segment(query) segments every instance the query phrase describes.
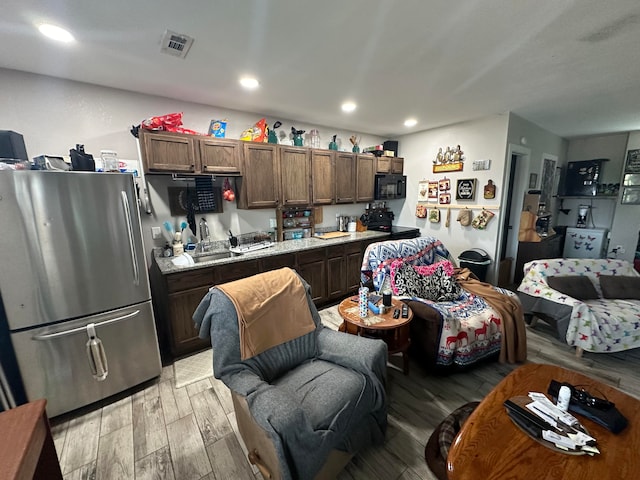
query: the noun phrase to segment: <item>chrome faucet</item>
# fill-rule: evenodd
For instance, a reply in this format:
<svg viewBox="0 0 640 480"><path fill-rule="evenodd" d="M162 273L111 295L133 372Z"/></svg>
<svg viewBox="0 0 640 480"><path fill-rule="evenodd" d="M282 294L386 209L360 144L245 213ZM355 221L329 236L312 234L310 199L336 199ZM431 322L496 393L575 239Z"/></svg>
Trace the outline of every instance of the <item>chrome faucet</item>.
<svg viewBox="0 0 640 480"><path fill-rule="evenodd" d="M203 217L199 223L200 240L199 245L199 251L203 252L209 249L210 245L210 231L206 221Z"/></svg>

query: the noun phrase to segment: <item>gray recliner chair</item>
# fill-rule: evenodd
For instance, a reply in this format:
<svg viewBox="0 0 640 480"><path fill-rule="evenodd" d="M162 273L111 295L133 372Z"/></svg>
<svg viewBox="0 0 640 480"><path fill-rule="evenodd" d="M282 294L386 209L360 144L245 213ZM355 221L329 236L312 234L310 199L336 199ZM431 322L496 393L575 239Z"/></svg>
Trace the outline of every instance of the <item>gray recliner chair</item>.
<svg viewBox="0 0 640 480"><path fill-rule="evenodd" d="M237 311L231 298L221 290L225 285L211 289L201 302L193 317L202 339L210 336L212 344L214 376L224 382L231 390L239 430L249 453L249 461L256 465L266 479L308 479L335 478L357 450L370 445L383 443L387 424L387 405L385 392L387 348L384 342L334 331L323 326L316 308L311 299L309 285L296 275L306 293L306 302L315 326L311 325L312 331L243 360L241 356L241 337ZM274 297L265 297L268 301L287 306L286 295L277 293ZM273 273L267 272L237 282L254 281L263 285L262 278ZM277 320L270 328L279 329Z"/></svg>

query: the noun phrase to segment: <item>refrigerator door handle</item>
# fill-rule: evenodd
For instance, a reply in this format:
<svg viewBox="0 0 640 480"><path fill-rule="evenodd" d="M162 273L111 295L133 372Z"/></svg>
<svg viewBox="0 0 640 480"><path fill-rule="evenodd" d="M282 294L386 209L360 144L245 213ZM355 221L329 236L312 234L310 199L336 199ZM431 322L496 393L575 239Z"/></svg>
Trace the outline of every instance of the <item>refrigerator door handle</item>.
<svg viewBox="0 0 640 480"><path fill-rule="evenodd" d="M121 191L121 198L124 212L127 224L127 232L131 257L134 276L134 283L139 286L140 280L140 276L139 272L138 263L137 253L135 245L135 240L133 236L133 226L132 222L128 196L126 191Z"/></svg>
<svg viewBox="0 0 640 480"><path fill-rule="evenodd" d="M107 378L108 372L108 367L106 355L102 341L97 336L95 330L95 324L91 323L86 326L86 331L89 338L86 344L86 351L91 371L94 378L98 381L103 381Z"/></svg>
<svg viewBox="0 0 640 480"><path fill-rule="evenodd" d="M73 334L86 330L86 326L82 326L70 330L66 330L50 334L38 335L31 338L34 340L41 341ZM97 327L104 326L113 323L121 321L135 316L139 314L141 310L136 310L125 315L97 323L91 324Z"/></svg>

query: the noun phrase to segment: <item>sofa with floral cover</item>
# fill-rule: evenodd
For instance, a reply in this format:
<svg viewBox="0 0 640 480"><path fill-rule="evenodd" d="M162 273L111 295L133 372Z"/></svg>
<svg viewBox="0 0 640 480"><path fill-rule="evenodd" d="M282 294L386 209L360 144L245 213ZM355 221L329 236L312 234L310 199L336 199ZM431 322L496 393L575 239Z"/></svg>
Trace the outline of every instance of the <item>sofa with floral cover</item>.
<svg viewBox="0 0 640 480"><path fill-rule="evenodd" d="M395 296L409 305L414 314L410 327L410 355L427 368L456 366L464 367L490 357L499 357L503 361L522 361L526 356L526 344L522 311L518 298L514 293L479 281L469 277L470 270L457 268L447 248L435 237L420 237L412 239L386 241L370 244L365 252L361 270L362 282L376 291L392 290Z"/></svg>
<svg viewBox="0 0 640 480"><path fill-rule="evenodd" d="M576 347L578 356L585 350L591 352L615 352L640 347L640 275L629 262L615 259L557 259L534 260L524 265L525 276L517 290L526 315L541 318L556 326L558 337L569 345Z"/></svg>

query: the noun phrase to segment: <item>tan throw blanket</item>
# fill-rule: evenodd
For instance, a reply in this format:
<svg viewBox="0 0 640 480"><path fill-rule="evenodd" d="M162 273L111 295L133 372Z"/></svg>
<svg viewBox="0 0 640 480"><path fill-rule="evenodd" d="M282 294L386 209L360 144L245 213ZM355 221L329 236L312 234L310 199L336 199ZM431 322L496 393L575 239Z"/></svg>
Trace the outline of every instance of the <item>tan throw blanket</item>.
<svg viewBox="0 0 640 480"><path fill-rule="evenodd" d="M305 289L296 273L288 267L216 286L225 293L235 306L238 318L241 355L242 360L248 359L273 347L307 334L316 329L307 301Z"/></svg>
<svg viewBox="0 0 640 480"><path fill-rule="evenodd" d="M463 288L473 294L481 297L500 315L502 322L501 349L499 359L501 363L507 362L512 363L526 361L527 355L526 332L522 307L518 299L498 292L489 284L470 277L472 273L468 268L457 269L455 278Z"/></svg>

